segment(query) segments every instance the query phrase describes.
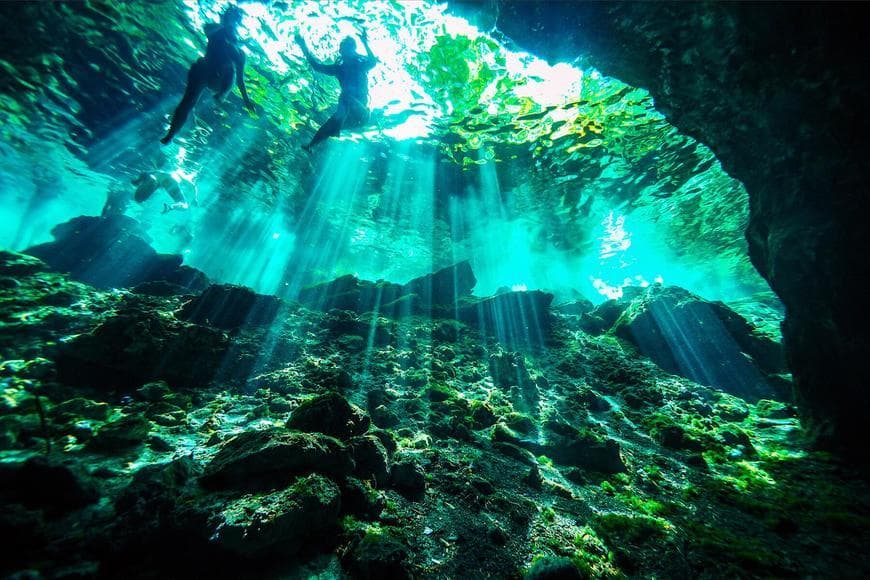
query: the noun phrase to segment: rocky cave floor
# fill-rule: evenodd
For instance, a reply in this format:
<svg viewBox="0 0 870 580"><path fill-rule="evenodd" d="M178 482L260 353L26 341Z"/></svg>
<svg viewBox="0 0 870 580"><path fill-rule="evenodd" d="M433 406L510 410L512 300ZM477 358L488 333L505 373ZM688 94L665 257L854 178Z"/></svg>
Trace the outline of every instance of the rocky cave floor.
<svg viewBox="0 0 870 580"><path fill-rule="evenodd" d="M867 485L846 465L825 453L805 449L793 407L767 398L752 403L664 371L612 333L582 331L579 317L554 311L547 348L515 353L457 320L411 317L397 320L334 309L320 311L293 304L284 306L273 323L226 330L177 318L190 295L159 296L124 290L102 291L52 272L36 258L4 252L0 258L0 386L0 498L1 573L27 577L452 577L561 578L584 577L870 577L867 554L870 504Z"/></svg>

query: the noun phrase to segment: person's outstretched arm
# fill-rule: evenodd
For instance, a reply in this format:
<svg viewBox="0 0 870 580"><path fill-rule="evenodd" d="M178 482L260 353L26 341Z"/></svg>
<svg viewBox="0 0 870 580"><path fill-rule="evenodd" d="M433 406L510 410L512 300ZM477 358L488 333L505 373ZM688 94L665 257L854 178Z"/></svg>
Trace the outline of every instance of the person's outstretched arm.
<svg viewBox="0 0 870 580"><path fill-rule="evenodd" d="M239 48L237 51L237 55L235 60L236 72L236 82L239 89L245 105L250 111L254 112L254 106L248 95L246 88L244 76L245 70L245 62L246 58L244 52Z"/></svg>
<svg viewBox="0 0 870 580"><path fill-rule="evenodd" d="M318 60L310 51L301 35L297 32L295 39L300 46L304 55L314 70L325 74L329 74L335 76L337 72L337 68L335 64L329 65Z"/></svg>
<svg viewBox="0 0 870 580"><path fill-rule="evenodd" d="M366 54L368 60L369 68L373 67L379 62L369 47L367 35L367 31L363 28L360 33L360 38L364 47Z"/></svg>

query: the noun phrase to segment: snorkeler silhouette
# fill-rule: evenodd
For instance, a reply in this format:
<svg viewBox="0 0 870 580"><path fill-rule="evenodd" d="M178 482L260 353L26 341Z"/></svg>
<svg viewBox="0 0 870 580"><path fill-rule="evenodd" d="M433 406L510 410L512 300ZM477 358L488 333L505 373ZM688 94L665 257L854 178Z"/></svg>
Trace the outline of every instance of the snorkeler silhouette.
<svg viewBox="0 0 870 580"><path fill-rule="evenodd" d="M133 198L139 203L143 203L149 199L157 190L162 188L172 199L174 204L164 203L163 214L173 210L185 210L189 209L191 204L185 195L178 180L172 174L164 172L154 172L152 173L143 173L130 183L137 187ZM193 204L197 205L197 191L195 185L193 185Z"/></svg>
<svg viewBox="0 0 870 580"><path fill-rule="evenodd" d="M214 24L205 26L208 39L205 57L198 59L189 70L186 89L183 97L175 111L168 132L160 141L164 144L168 144L186 122L190 113L204 89L208 87L214 92L216 101L220 102L231 89L235 81L241 93L245 106L252 112L255 108L248 96L244 80L245 56L238 43L237 28L241 23L242 13L240 9L231 5L221 16L220 25Z"/></svg>
<svg viewBox="0 0 870 580"><path fill-rule="evenodd" d="M360 36L367 55L359 55L356 50L356 42L350 35L341 41L339 49L339 58L334 64L326 64L317 60L310 51L301 35L297 33L296 38L307 60L316 71L337 77L341 88L341 93L337 107L334 113L317 131L309 144L302 147L309 151L315 145L333 136L338 136L343 128L357 128L366 124L369 118L368 99L368 73L378 62L368 44L366 31L362 29Z"/></svg>

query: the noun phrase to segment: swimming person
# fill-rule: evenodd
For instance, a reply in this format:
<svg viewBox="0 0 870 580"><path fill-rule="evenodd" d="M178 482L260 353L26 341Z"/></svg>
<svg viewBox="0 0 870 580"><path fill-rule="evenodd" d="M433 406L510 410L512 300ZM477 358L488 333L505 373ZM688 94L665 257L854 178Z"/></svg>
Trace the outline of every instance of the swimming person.
<svg viewBox="0 0 870 580"><path fill-rule="evenodd" d="M220 25L212 24L206 27L208 42L205 56L197 60L189 70L186 89L183 97L175 111L167 134L161 139L161 143L168 144L185 123L202 92L208 87L214 92L216 101L220 102L232 88L234 81L238 86L246 107L253 112L254 106L247 94L244 77L245 56L239 45L237 27L241 24L242 12L238 7L230 6L221 16Z"/></svg>
<svg viewBox="0 0 870 580"><path fill-rule="evenodd" d="M143 173L130 183L137 187L133 197L140 204L148 200L158 189L163 189L173 200L172 204L164 203L163 214L173 210L185 210L190 208L190 203L184 193L179 182L172 174L164 172L154 172L152 173ZM193 203L197 204L197 191L194 184L194 196Z"/></svg>
<svg viewBox="0 0 870 580"><path fill-rule="evenodd" d="M341 88L341 93L337 107L334 113L317 131L309 144L302 147L309 151L315 145L333 136L338 136L343 128L357 128L366 124L369 118L368 99L368 73L378 62L368 44L366 31L362 30L360 38L366 51L366 56L358 55L356 41L350 36L344 38L339 45L339 58L334 64L326 64L317 60L310 51L301 35L297 33L296 38L307 60L316 71L337 77Z"/></svg>

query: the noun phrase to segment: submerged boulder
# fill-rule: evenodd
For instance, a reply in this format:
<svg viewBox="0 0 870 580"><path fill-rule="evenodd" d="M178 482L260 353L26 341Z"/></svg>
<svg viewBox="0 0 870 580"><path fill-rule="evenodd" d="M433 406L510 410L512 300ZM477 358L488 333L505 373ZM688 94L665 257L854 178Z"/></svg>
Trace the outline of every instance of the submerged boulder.
<svg viewBox="0 0 870 580"><path fill-rule="evenodd" d="M572 301L559 304L554 307L554 309L563 314L581 316L588 314L595 309L595 305L589 300L585 298L579 298Z"/></svg>
<svg viewBox="0 0 870 580"><path fill-rule="evenodd" d="M360 313L378 310L381 305L389 303L397 299L401 294L401 285L385 282L372 282L359 279L352 275L346 275L332 281L310 286L302 289L297 297L298 301L307 307L325 311L330 309L347 310Z"/></svg>
<svg viewBox="0 0 870 580"><path fill-rule="evenodd" d="M201 481L205 486L215 488L260 489L288 483L297 474L315 471L342 477L352 473L354 464L350 454L344 445L334 438L317 433L304 433L287 431L281 427L266 430L244 432L226 441L205 468Z"/></svg>
<svg viewBox="0 0 870 580"><path fill-rule="evenodd" d="M292 413L287 423L288 428L309 432L317 432L343 439L362 434L369 428L370 420L363 410L347 401L341 394L331 392L307 400L300 404Z"/></svg>
<svg viewBox="0 0 870 580"><path fill-rule="evenodd" d="M352 275L343 276L332 281L303 288L297 297L298 301L308 307L323 310L336 309L353 311L358 313L373 312L396 318L415 315L450 313L459 300L470 295L476 281L469 262L464 261L415 279L403 285L383 281L373 282L359 279Z"/></svg>
<svg viewBox="0 0 870 580"><path fill-rule="evenodd" d="M552 325L550 306L554 296L545 292L534 290L509 292L486 298L469 297L461 300L455 316L470 327L478 329L493 336L508 348L540 348L547 343L551 333Z"/></svg>
<svg viewBox="0 0 870 580"><path fill-rule="evenodd" d="M477 283L469 261L466 260L439 270L433 273L411 280L403 286L401 292L402 296L416 295L422 307L429 305L451 305L456 303L460 298L471 295L472 290Z"/></svg>
<svg viewBox="0 0 870 580"><path fill-rule="evenodd" d="M533 383L530 374L525 365L525 359L521 353L515 352L499 351L490 355L488 365L490 374L496 386L504 389L513 386L525 387L525 386Z"/></svg>
<svg viewBox="0 0 870 580"><path fill-rule="evenodd" d="M411 572L410 562L411 558L407 540L401 537L401 532L391 528L387 528L380 533L368 533L363 536L352 550L347 553L343 559L343 564L355 578L368 579L388 578L394 580L407 580L414 577Z"/></svg>
<svg viewBox="0 0 870 580"><path fill-rule="evenodd" d="M389 459L387 451L380 439L374 435L366 435L352 438L348 445L355 464L354 475L363 480L373 481L377 487L383 487L388 484L389 476Z"/></svg>
<svg viewBox="0 0 870 580"><path fill-rule="evenodd" d="M148 465L138 470L134 475L132 480L121 492L115 501L116 510L122 514L135 509L143 515L164 510L173 506L176 498L181 494L187 484L192 481L201 472L201 468L189 457L181 457L168 462Z"/></svg>
<svg viewBox="0 0 870 580"><path fill-rule="evenodd" d="M391 468L390 477L393 486L403 492L414 498L422 496L426 488L426 478L425 473L421 465L416 461L410 458L401 458L396 461Z"/></svg>
<svg viewBox="0 0 870 580"><path fill-rule="evenodd" d="M549 420L545 425L545 431L547 435L547 443L544 447L544 454L552 458L554 462L564 465L572 466L603 473L621 473L627 470L622 458L619 444L614 440L602 437L589 431L580 431L569 425Z"/></svg>
<svg viewBox="0 0 870 580"><path fill-rule="evenodd" d="M784 372L785 368L784 355L780 344L757 332L745 319L722 303L706 301L678 287L663 287L656 284L628 304L612 328L613 333L635 344L642 352L667 371L684 376L696 382L712 386L749 400L773 396L784 397L789 393L779 393L766 378L767 374Z"/></svg>
<svg viewBox="0 0 870 580"><path fill-rule="evenodd" d="M179 319L224 329L231 329L243 326L260 326L269 325L276 318L281 302L277 297L258 294L246 287L226 284L213 284L198 296L186 303L178 314Z"/></svg>
<svg viewBox="0 0 870 580"><path fill-rule="evenodd" d="M16 253L17 252L0 251L0 272L5 277L15 278L31 276L48 269L46 264L42 261L29 255Z"/></svg>
<svg viewBox="0 0 870 580"><path fill-rule="evenodd" d="M106 389L136 389L145 383L162 379L174 387L201 387L207 385L219 368L228 347L228 340L223 333L213 329L178 321L153 310L147 303L134 303L123 309L88 333L82 334L60 346L55 356L59 379L66 384L100 387Z"/></svg>
<svg viewBox="0 0 870 580"><path fill-rule="evenodd" d="M54 241L31 247L25 252L41 259L54 270L69 273L71 277L99 288L111 288L132 287L149 282L162 281L190 291L200 291L208 285L208 278L198 270L182 265L182 257L178 255L159 254L151 247L139 222L125 215L79 216L55 227L52 231Z"/></svg>
<svg viewBox="0 0 870 580"><path fill-rule="evenodd" d="M324 531L337 525L340 508L340 490L334 482L320 475L313 474L297 480L288 488L270 493L253 496L246 496L231 501L212 519L209 527L213 529L210 539L213 545L245 557L252 557L277 550L283 555L296 552L304 541L322 540Z"/></svg>
<svg viewBox="0 0 870 580"><path fill-rule="evenodd" d="M88 447L94 450L111 453L121 451L138 446L145 442L151 430L151 422L140 414L131 414L105 424L88 443Z"/></svg>

